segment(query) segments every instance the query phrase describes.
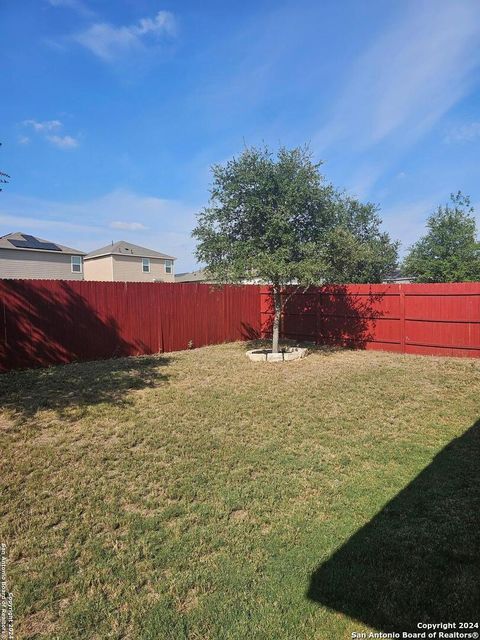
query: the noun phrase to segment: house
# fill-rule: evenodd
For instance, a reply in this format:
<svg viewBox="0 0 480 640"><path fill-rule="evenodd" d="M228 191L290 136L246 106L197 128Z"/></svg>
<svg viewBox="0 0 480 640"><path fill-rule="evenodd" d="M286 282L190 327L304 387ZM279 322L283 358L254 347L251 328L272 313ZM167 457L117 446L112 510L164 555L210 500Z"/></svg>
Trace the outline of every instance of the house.
<svg viewBox="0 0 480 640"><path fill-rule="evenodd" d="M19 232L15 232L0 237L0 278L19 279L50 279L83 280L83 260L84 252L27 234Z"/></svg>
<svg viewBox="0 0 480 640"><path fill-rule="evenodd" d="M175 275L175 283L201 283L208 284L221 283L210 275L206 269L201 269L196 271L180 273ZM241 280L241 284L269 284L260 278L251 277L253 278L245 278ZM292 280L291 284L296 284L296 282Z"/></svg>
<svg viewBox="0 0 480 640"><path fill-rule="evenodd" d="M407 276L403 275L401 271L397 269L386 276L383 282L391 284L407 284L415 282L416 280L415 276Z"/></svg>
<svg viewBox="0 0 480 640"><path fill-rule="evenodd" d="M196 271L181 273L175 275L175 283L215 283L215 279L210 276L205 268ZM397 284L406 284L415 282L415 276L403 276L400 270L395 270L386 276L382 283ZM242 279L242 284L268 284L266 281L259 278ZM290 285L297 285L297 280L291 280Z"/></svg>
<svg viewBox="0 0 480 640"><path fill-rule="evenodd" d="M108 281L153 282L174 282L174 257L124 241L119 241L88 253L84 258L84 270L85 280Z"/></svg>
<svg viewBox="0 0 480 640"><path fill-rule="evenodd" d="M205 269L202 269L197 271L180 273L175 275L175 283L211 283L215 281L209 277Z"/></svg>

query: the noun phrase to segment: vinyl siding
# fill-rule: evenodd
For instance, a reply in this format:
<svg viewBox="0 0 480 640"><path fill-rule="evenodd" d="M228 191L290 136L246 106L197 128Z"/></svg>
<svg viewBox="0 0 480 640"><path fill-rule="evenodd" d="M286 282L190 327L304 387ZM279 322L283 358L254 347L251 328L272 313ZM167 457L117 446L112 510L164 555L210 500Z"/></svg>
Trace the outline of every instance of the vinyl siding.
<svg viewBox="0 0 480 640"><path fill-rule="evenodd" d="M71 268L71 256L67 254L8 249L0 249L0 278L13 279L52 279L75 280L83 280L83 273L72 273Z"/></svg>
<svg viewBox="0 0 480 640"><path fill-rule="evenodd" d="M84 260L84 266L85 280L94 281L113 281L113 259L111 255L109 255L96 258L91 258L87 260Z"/></svg>
<svg viewBox="0 0 480 640"><path fill-rule="evenodd" d="M165 260L158 258L150 258L150 273L143 273L142 268L142 258L139 256L121 256L113 255L113 280L118 281L149 282L153 282L154 280L168 282L174 282L174 274L167 274L165 271Z"/></svg>

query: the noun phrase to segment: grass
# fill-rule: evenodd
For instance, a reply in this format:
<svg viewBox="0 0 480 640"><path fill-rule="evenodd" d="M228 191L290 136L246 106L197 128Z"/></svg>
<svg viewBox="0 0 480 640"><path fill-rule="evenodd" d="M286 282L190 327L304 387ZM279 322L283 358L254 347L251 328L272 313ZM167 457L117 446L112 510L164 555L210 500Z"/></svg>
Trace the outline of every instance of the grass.
<svg viewBox="0 0 480 640"><path fill-rule="evenodd" d="M478 484L480 361L357 351L315 352L306 359L282 365L248 362L243 344L233 344L159 356L76 364L1 376L0 430L1 470L0 540L8 545L7 586L13 591L16 638L85 639L292 639L349 638L354 631L404 629L421 620L443 621L478 611L480 493Z"/></svg>

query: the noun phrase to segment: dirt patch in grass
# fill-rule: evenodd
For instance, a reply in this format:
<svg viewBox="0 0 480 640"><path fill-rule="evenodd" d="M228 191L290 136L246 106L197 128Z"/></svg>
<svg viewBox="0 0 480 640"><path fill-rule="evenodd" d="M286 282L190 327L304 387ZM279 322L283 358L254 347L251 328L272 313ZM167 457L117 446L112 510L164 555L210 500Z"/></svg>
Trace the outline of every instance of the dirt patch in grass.
<svg viewBox="0 0 480 640"><path fill-rule="evenodd" d="M234 522L243 521L247 520L249 516L248 511L247 511L243 509L235 509L231 511L229 515L229 519Z"/></svg>

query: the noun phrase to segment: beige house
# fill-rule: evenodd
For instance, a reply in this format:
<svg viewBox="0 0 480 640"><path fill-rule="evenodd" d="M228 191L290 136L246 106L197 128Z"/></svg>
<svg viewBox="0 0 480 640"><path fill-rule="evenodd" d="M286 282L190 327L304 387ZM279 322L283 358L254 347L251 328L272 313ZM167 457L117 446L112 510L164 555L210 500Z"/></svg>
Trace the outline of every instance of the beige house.
<svg viewBox="0 0 480 640"><path fill-rule="evenodd" d="M0 278L15 279L48 279L83 280L83 252L27 234L16 232L0 237Z"/></svg>
<svg viewBox="0 0 480 640"><path fill-rule="evenodd" d="M181 273L175 275L175 283L187 283L220 284L222 283L211 276L206 269L201 269L196 271ZM241 284L267 284L266 282L258 278L252 278L250 279L242 279Z"/></svg>
<svg viewBox="0 0 480 640"><path fill-rule="evenodd" d="M88 253L84 259L84 270L85 280L110 281L153 282L174 282L174 257L123 241L120 241Z"/></svg>
<svg viewBox="0 0 480 640"><path fill-rule="evenodd" d="M175 282L180 283L213 283L214 280L210 278L206 270L202 269L201 270L190 272L180 273L175 275Z"/></svg>

